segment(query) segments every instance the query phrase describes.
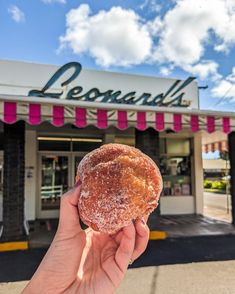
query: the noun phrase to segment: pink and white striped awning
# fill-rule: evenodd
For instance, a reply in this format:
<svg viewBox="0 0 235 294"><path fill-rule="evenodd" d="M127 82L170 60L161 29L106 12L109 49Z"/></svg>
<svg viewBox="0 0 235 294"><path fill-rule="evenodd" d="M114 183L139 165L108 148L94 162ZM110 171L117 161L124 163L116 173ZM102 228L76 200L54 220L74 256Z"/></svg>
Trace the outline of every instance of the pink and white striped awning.
<svg viewBox="0 0 235 294"><path fill-rule="evenodd" d="M6 96L0 99L0 120L8 124L12 124L19 120L23 120L32 125L38 125L43 122L47 121L57 127L61 127L65 124L69 123L73 124L79 128L84 128L89 125L93 125L101 129L107 128L112 125L119 129L124 130L130 127L134 127L140 130L144 130L149 127L152 127L159 131L163 131L167 129L171 129L176 132L183 130L190 130L194 132L201 130L205 130L211 133L215 131L221 131L228 133L235 130L235 113L203 111L178 108L155 107L135 105L112 104L56 99L50 99L31 97L17 97L4 95Z"/></svg>
<svg viewBox="0 0 235 294"><path fill-rule="evenodd" d="M203 145L203 152L205 153L218 151L220 152L224 151L228 151L228 140L220 140L222 141L208 143Z"/></svg>

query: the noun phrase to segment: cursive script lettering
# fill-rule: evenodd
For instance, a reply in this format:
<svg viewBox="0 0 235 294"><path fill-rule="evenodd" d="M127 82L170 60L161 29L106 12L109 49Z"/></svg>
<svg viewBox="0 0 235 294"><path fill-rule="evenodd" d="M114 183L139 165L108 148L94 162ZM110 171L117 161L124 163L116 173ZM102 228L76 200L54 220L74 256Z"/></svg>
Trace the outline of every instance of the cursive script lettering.
<svg viewBox="0 0 235 294"><path fill-rule="evenodd" d="M52 87L52 86L65 72L71 68L74 68L74 72L71 76L71 77L61 83L61 87L63 87L69 84L78 76L81 71L82 68L80 63L74 62L70 62L59 68L42 89L43 90L33 90L29 91L28 96L46 97L55 98L59 98L62 96L63 92L64 91L57 93L53 93L47 92L48 89Z"/></svg>
<svg viewBox="0 0 235 294"><path fill-rule="evenodd" d="M135 90L127 93L122 93L122 90L115 91L110 89L102 93L98 88L94 87L87 91L88 92L83 93L83 86L76 86L66 92L65 86L69 85L73 81L77 78L81 71L82 67L80 63L76 62L71 62L64 65L55 72L55 73L41 90L33 90L29 91L28 96L47 97L60 99L60 98L64 97L69 100L92 101L111 103L134 104L140 105L161 106L172 106L189 107L189 102L183 100L185 93L181 91L186 88L195 78L191 77L187 78L181 85L179 85L181 81L177 80L163 93L159 93L154 96L150 93L144 93L138 97ZM65 79L60 85L61 87L61 91L55 93L50 91L53 85L60 79L62 79L64 74L70 69L74 69L70 77Z"/></svg>

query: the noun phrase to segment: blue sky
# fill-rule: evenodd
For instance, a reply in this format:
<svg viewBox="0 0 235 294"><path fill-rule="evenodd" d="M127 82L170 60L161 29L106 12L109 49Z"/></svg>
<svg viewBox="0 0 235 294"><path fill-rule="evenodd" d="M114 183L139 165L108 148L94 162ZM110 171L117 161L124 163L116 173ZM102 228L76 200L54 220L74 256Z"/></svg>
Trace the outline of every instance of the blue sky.
<svg viewBox="0 0 235 294"><path fill-rule="evenodd" d="M17 60L61 65L70 61L79 61L84 68L90 68L155 76L179 78L185 79L189 76L196 76L199 86L208 86L208 89L200 90L200 105L202 109L209 109L235 111L235 0L170 0L166 1L150 0L121 0L117 1L107 0L90 1L60 0L0 0L0 59Z"/></svg>

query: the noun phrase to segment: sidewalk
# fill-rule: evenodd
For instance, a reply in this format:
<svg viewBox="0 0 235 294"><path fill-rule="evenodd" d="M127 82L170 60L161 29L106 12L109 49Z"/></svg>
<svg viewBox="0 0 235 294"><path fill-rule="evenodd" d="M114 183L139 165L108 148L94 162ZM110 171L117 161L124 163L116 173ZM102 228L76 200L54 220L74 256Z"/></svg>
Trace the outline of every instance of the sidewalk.
<svg viewBox="0 0 235 294"><path fill-rule="evenodd" d="M183 265L170 265L129 270L123 282L120 287L115 293L118 294L139 294L137 293L151 294L228 294L234 293L235 285L235 281L234 277L235 273L235 261L228 261L224 262L209 262L195 263Z"/></svg>
<svg viewBox="0 0 235 294"><path fill-rule="evenodd" d="M138 293L150 294L229 294L234 293L235 285L235 261L224 261L220 262L207 262L195 263L180 265L169 265L148 267L128 270L124 280L115 294L140 294ZM27 283L27 281L20 281L22 282L6 283L0 284L0 294L19 294L23 289Z"/></svg>
<svg viewBox="0 0 235 294"><path fill-rule="evenodd" d="M166 237L171 238L191 237L198 236L205 236L228 235L235 234L235 227L231 223L232 219L231 212L231 196L228 201L227 195L214 193L204 192L204 216L195 214L187 215L158 215L154 213L149 220L148 223L150 231L155 231L166 232ZM58 220L51 220L47 221L35 222L34 230L30 232L30 241L29 239L30 248L47 248L51 244L58 224Z"/></svg>
<svg viewBox="0 0 235 294"><path fill-rule="evenodd" d="M225 221L215 219L200 215L193 214L191 215L156 216L149 221L150 230L156 230L165 231L170 239L171 238L189 237L198 236L226 235L235 234L235 228L232 224Z"/></svg>
<svg viewBox="0 0 235 294"><path fill-rule="evenodd" d="M185 237L206 236L229 235L235 235L235 228L232 224L225 221L215 219L200 215L189 215L159 216L157 215L151 218L148 223L151 231L161 231L166 232L167 238L178 238ZM53 239L56 229L57 225L57 221L52 221L46 224L36 224L34 231L30 232L30 238L29 240L30 248L47 248L51 243Z"/></svg>
<svg viewBox="0 0 235 294"><path fill-rule="evenodd" d="M220 220L230 222L230 224L232 220L232 216L231 209L232 209L231 202L231 195L206 192L204 192L204 215L212 218Z"/></svg>

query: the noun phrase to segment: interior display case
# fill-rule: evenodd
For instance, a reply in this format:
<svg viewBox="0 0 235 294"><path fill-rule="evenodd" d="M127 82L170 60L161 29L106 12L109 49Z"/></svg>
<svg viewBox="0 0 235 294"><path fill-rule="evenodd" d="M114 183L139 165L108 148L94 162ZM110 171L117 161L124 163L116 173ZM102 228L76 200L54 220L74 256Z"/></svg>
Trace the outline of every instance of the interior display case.
<svg viewBox="0 0 235 294"><path fill-rule="evenodd" d="M188 196L192 195L192 155L190 139L188 137L187 139L183 138L182 139L162 138L160 145L160 160L159 165L160 169L163 179L163 189L162 196Z"/></svg>

